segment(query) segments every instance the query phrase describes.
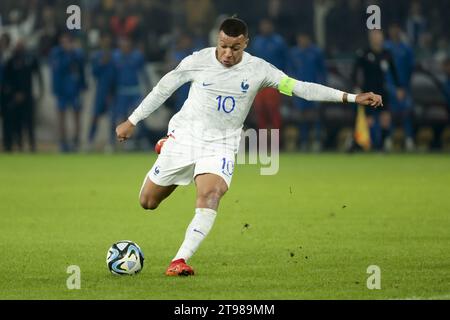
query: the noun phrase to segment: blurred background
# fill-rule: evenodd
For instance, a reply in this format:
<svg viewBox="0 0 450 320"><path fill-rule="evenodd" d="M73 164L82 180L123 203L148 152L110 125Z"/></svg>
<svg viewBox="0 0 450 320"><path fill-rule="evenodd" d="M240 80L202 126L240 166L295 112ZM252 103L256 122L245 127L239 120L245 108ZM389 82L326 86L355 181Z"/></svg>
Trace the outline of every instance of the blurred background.
<svg viewBox="0 0 450 320"><path fill-rule="evenodd" d="M128 116L163 75L194 51L216 44L218 27L223 19L234 14L248 23L250 34L249 53L264 58L296 79L320 83L349 92L372 91L383 94L385 107L381 110L367 110L363 120L370 130L370 146L359 143L356 125L358 109L352 105L315 103L283 96L270 90L263 90L257 97L245 124L246 128L280 128L281 146L284 151L312 152L329 151L349 152L363 150L391 152L450 152L450 45L449 0L418 1L310 0L104 0L69 1L61 0L1 0L0 5L0 64L1 152L104 152L149 150L165 134L170 117L181 108L189 89L189 83L182 87L159 109L139 125L135 136L129 143L120 146L115 142L114 128ZM381 8L381 31L369 31L366 26L368 6L374 4ZM81 30L67 30L66 21L71 15L65 11L73 3L81 8Z"/></svg>

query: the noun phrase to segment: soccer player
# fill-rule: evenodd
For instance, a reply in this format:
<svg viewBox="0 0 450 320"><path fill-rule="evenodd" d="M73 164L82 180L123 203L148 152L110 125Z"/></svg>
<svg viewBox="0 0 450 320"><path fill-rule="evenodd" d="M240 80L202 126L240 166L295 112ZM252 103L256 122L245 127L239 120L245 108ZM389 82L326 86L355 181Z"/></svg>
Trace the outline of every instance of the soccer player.
<svg viewBox="0 0 450 320"><path fill-rule="evenodd" d="M228 18L222 24L219 30L217 47L203 49L187 57L172 71L165 75L135 110L126 121L120 124L116 130L118 140L123 141L131 137L137 123L148 116L156 109L179 87L184 83L191 82L189 95L180 111L173 116L168 125L168 136L155 163L144 179L140 194L140 203L143 208L153 210L180 185L186 185L195 181L197 191L195 215L186 232L184 241L166 271L166 275L193 275L194 271L186 262L196 251L213 226L220 200L229 188L233 173L235 155L238 149L243 124L255 96L260 89L268 87L275 88L287 95L295 95L308 100L338 102L353 102L378 108L382 103L382 97L371 92L354 95L317 84L298 81L289 77L275 67L263 60L244 52L249 42L247 25L239 18Z"/></svg>

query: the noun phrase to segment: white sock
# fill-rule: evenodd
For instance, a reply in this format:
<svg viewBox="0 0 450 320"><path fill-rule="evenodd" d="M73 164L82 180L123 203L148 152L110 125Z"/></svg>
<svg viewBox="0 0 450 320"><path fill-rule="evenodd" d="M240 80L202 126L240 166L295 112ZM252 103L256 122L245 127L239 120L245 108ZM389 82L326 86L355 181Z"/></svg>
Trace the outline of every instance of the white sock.
<svg viewBox="0 0 450 320"><path fill-rule="evenodd" d="M186 230L185 239L176 255L172 261L180 259L184 259L186 261L195 253L201 243L210 231L214 223L217 213L216 211L208 208L196 208L195 210L196 214Z"/></svg>

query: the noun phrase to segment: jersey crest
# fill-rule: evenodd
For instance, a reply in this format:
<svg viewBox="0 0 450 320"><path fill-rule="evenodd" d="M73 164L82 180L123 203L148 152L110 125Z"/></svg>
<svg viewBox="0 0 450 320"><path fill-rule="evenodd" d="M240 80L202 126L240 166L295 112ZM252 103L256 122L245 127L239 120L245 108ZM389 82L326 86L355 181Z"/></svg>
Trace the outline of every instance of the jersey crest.
<svg viewBox="0 0 450 320"><path fill-rule="evenodd" d="M247 79L246 79L242 81L241 84L241 89L243 93L247 93L247 92L249 88L249 84L247 83Z"/></svg>

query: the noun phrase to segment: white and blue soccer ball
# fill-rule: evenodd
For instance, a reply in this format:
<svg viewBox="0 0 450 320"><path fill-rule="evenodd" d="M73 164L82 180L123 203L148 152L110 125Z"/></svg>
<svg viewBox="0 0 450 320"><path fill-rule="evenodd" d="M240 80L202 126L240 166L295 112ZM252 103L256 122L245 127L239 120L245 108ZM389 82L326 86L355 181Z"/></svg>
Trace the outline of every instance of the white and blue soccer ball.
<svg viewBox="0 0 450 320"><path fill-rule="evenodd" d="M109 249L107 255L106 261L108 268L113 274L120 275L131 275L139 273L142 269L144 265L144 255L142 251L139 246L135 243L131 241L127 240L123 240L113 244Z"/></svg>

